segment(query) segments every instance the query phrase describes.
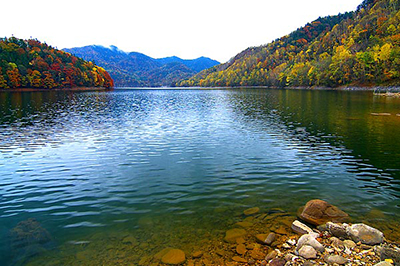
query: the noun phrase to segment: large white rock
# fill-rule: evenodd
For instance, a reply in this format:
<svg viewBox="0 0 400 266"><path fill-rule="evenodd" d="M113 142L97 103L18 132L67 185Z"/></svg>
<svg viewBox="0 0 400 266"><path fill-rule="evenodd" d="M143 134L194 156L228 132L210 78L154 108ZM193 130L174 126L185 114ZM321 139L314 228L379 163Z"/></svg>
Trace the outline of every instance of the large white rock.
<svg viewBox="0 0 400 266"><path fill-rule="evenodd" d="M382 232L374 228L364 224L355 224L347 228L347 233L351 238L353 241L357 242L361 241L363 244L372 245L376 245L384 242L384 236Z"/></svg>
<svg viewBox="0 0 400 266"><path fill-rule="evenodd" d="M302 235L305 234L311 233L314 231L311 228L297 220L296 220L292 223L291 228L292 230L297 233Z"/></svg>
<svg viewBox="0 0 400 266"><path fill-rule="evenodd" d="M318 237L318 234L314 233L310 233L312 234L307 234L303 235L299 238L298 243L296 249L298 251L300 250L302 246L307 245L311 246L312 247L316 250L322 252L324 252L325 248L324 247L321 243L316 240L316 237Z"/></svg>

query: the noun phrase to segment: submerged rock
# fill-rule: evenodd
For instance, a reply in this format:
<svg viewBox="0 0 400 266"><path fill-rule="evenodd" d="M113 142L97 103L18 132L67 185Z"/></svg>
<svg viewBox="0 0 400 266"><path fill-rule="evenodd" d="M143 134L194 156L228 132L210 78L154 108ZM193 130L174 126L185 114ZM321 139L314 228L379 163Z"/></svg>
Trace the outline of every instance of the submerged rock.
<svg viewBox="0 0 400 266"><path fill-rule="evenodd" d="M345 221L349 218L348 214L344 212L335 206L330 204L325 201L316 199L308 201L303 210L299 213L299 218L311 224L318 225L324 224L329 221L337 222L341 222Z"/></svg>
<svg viewBox="0 0 400 266"><path fill-rule="evenodd" d="M235 229L231 229L227 231L226 230L226 234L224 240L227 242L231 243L235 243L236 239L237 239L246 235L246 231L243 229L233 228Z"/></svg>
<svg viewBox="0 0 400 266"><path fill-rule="evenodd" d="M17 249L37 244L42 245L47 243L52 240L51 236L47 230L43 228L37 220L33 218L31 218L24 221L19 222L16 227L10 230L9 234L11 242L11 247Z"/></svg>
<svg viewBox="0 0 400 266"><path fill-rule="evenodd" d="M170 249L163 257L162 255L161 261L166 264L176 265L185 262L186 259L185 254L182 250L178 249Z"/></svg>
<svg viewBox="0 0 400 266"><path fill-rule="evenodd" d="M347 233L351 238L353 241L357 242L361 241L361 243L369 245L374 245L382 243L384 239L384 237L383 233L376 229L367 225L363 224L355 224L347 228Z"/></svg>
<svg viewBox="0 0 400 266"><path fill-rule="evenodd" d="M255 207L247 209L243 212L245 214L243 215L249 216L247 215L252 215L258 213L260 209L258 208L260 207Z"/></svg>

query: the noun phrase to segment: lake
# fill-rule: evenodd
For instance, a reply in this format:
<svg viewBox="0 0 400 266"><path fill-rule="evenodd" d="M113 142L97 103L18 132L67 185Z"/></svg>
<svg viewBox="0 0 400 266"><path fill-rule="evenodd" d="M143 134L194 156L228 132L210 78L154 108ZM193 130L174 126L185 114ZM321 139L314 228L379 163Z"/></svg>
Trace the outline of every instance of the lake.
<svg viewBox="0 0 400 266"><path fill-rule="evenodd" d="M78 92L60 91L38 92L0 92L0 265L142 265L157 265L152 256L165 247L179 248L190 254L198 249L211 254L208 258L212 265L222 259L209 250L224 248L223 238L226 231L244 219L242 212L250 207L259 207L264 220L270 215L277 215L291 221L295 219L297 210L309 200L317 198L325 200L347 212L354 220L366 222L384 231L387 238L395 239L400 235L397 228L400 214L400 98L379 96L367 91L282 90L266 89L199 90L161 90L120 89L107 92Z"/></svg>

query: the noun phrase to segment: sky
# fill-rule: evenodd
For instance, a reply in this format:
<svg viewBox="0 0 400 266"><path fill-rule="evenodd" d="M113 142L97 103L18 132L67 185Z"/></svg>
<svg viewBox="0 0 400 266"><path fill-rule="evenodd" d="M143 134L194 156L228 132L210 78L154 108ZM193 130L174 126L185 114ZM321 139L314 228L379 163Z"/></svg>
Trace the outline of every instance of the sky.
<svg viewBox="0 0 400 266"><path fill-rule="evenodd" d="M34 38L59 49L86 46L91 44L106 46L114 45L125 52L139 52L155 58L165 57L174 55L186 59L193 59L203 55L224 63L246 48L266 44L293 31L309 22L321 17L355 10L362 0L249 0L242 1L230 0L118 0L70 0L66 1L44 0L8 0L1 3L0 28L0 37Z"/></svg>

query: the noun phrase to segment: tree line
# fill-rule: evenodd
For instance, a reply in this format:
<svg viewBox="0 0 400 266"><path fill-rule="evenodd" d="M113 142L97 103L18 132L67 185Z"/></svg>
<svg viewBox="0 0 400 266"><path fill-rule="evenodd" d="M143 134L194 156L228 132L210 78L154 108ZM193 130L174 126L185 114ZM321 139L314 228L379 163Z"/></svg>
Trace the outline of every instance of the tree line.
<svg viewBox="0 0 400 266"><path fill-rule="evenodd" d="M54 48L35 39L24 40L18 38L13 37L9 38L0 38L0 89L31 88L43 88L47 89L60 88L87 87L101 87L110 88L114 86L113 81L107 71L91 62L86 61L71 54Z"/></svg>
<svg viewBox="0 0 400 266"><path fill-rule="evenodd" d="M239 54L226 63L201 72L193 77L179 82L177 86L274 86L278 87L295 86L315 86L336 87L348 85L366 86L381 85L400 85L400 0L366 0L353 12L320 18L289 34L266 45L249 48Z"/></svg>

